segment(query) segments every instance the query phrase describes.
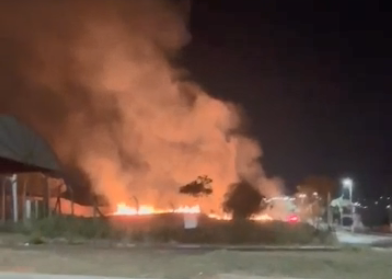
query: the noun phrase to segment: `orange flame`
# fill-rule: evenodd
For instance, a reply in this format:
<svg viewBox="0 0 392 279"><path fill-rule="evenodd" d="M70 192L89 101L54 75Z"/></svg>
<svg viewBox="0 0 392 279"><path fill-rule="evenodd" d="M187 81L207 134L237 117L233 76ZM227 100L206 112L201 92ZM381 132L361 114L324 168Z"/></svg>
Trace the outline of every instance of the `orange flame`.
<svg viewBox="0 0 392 279"><path fill-rule="evenodd" d="M252 220L259 221L273 221L274 219L270 216L267 214L259 214L261 215L256 215L251 218Z"/></svg>
<svg viewBox="0 0 392 279"><path fill-rule="evenodd" d="M191 214L200 214L201 210L199 205L191 206L181 206L177 208L173 209L157 209L150 205L142 205L138 208L129 206L124 203L118 203L116 209L113 215L129 216L144 215L149 215L167 213ZM220 220L230 220L232 216L225 214L221 215L212 213L207 215L210 218ZM272 221L273 219L272 217L266 214L261 214L252 217L251 219L257 221Z"/></svg>
<svg viewBox="0 0 392 279"><path fill-rule="evenodd" d="M183 206L173 209L157 209L152 206L148 205L143 205L138 208L129 206L124 203L118 203L115 212L114 211L113 215L126 215L130 216L139 215L150 215L154 214L171 213L180 213L195 214L199 214L201 211L199 206L198 205L194 206Z"/></svg>
<svg viewBox="0 0 392 279"><path fill-rule="evenodd" d="M250 218L251 220L260 221L273 221L274 219L270 216L267 214L259 214L261 215L256 215ZM213 219L222 220L231 220L231 216L226 214L222 215L214 214L208 214L208 217Z"/></svg>

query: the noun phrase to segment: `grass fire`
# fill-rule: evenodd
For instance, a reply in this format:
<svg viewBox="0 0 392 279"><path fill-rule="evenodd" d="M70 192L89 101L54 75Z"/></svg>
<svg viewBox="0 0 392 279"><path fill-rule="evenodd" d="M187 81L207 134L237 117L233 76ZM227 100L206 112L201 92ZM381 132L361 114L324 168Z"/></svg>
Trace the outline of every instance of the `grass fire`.
<svg viewBox="0 0 392 279"><path fill-rule="evenodd" d="M199 206L182 206L178 208L172 209L157 209L152 206L144 205L143 205L138 208L133 207L129 206L124 203L117 204L117 208L113 215L131 215L129 216L138 215L149 215L154 214L169 213L198 214L201 212Z"/></svg>
<svg viewBox="0 0 392 279"><path fill-rule="evenodd" d="M222 214L203 212L199 204L167 208L156 208L152 205L140 205L138 200L135 196L134 199L136 206L131 206L124 202L117 204L115 211L110 215L119 216L136 216L166 214L170 213L177 214L193 214L198 215L203 214L209 218L220 220L230 220L234 217L259 221L272 221L275 219L262 211L266 208L264 203L265 199L259 192L250 185L246 183L239 183L231 186L232 191L227 193L226 200L223 205L224 209ZM212 185L213 180L207 176L199 176L198 178L190 183L180 187L178 192L181 194L189 195L195 198L195 202L197 202L197 198L206 197L214 192L211 183ZM295 216L286 220L290 222L296 222Z"/></svg>
<svg viewBox="0 0 392 279"><path fill-rule="evenodd" d="M185 205L191 199L178 195L177 186L186 184L199 174L206 174L214 179L214 192L209 194L209 189L204 189L198 195L208 195L208 199L200 199L199 205L204 210L220 213L222 200L229 185L245 180L268 197L279 195L281 191L281 183L279 179L267 177L260 162L262 151L258 142L243 132L242 110L240 105L211 96L190 77L176 59L190 39L186 23L186 10L174 1L162 0L99 1L90 10L89 1L41 1L37 3L24 3L22 8L17 2L2 6L0 21L3 35L26 60L13 60L14 55L7 56L5 68L13 69L11 75L17 73L23 80L23 90L15 90L18 94L10 95L5 106L18 118L47 139L69 176L76 177L73 173L75 169L84 173L85 181L97 194L105 196L112 206L123 203L129 206L123 197L134 196L147 205L162 209L173 203L175 208ZM28 106L22 105L21 99L32 100ZM4 80L15 80L4 73ZM78 178L72 180L82 184ZM191 187L183 192L195 190ZM34 24L30 20L33 16Z"/></svg>
<svg viewBox="0 0 392 279"><path fill-rule="evenodd" d="M261 163L262 151L261 146L244 127L243 117L245 113L239 104L212 96L188 74L179 61L181 51L191 40L187 25L189 11L176 1L162 0L96 1L92 10L89 1L26 1L9 1L0 8L0 30L6 46L11 46L8 52L0 53L0 59L4 64L1 81L13 92L0 105L44 138L53 150L66 175L63 183L67 185L58 196L95 210L101 218L73 219L62 216L38 221L36 230L48 234L68 232L74 225L83 235L116 236L116 219L126 224L126 237L159 240L222 242L261 242L277 238L288 230L304 229L307 233L310 229L304 224L287 227L297 220L296 216L277 213L282 211L279 203L270 199L282 194L282 182L279 178L267 176ZM184 231L183 217L187 215L198 216L199 226L194 232ZM75 213L73 202L68 211ZM111 208L104 213L102 207Z"/></svg>

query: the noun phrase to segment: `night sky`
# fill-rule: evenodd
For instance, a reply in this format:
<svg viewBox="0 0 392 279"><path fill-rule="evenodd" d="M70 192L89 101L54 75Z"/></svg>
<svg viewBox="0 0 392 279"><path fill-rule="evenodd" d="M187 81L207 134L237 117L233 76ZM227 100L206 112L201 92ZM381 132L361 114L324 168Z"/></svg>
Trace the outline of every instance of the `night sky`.
<svg viewBox="0 0 392 279"><path fill-rule="evenodd" d="M288 188L292 189L307 175L327 175L335 179L350 175L355 181L356 192L364 196L392 193L392 147L392 125L391 66L392 59L391 18L392 12L377 1L348 1L345 5L338 1L240 1L215 0L211 1L193 1L192 14L190 24L193 40L184 53L185 64L194 77L212 95L242 104L248 116L248 131L261 142L264 151L263 164L268 174L284 178Z"/></svg>

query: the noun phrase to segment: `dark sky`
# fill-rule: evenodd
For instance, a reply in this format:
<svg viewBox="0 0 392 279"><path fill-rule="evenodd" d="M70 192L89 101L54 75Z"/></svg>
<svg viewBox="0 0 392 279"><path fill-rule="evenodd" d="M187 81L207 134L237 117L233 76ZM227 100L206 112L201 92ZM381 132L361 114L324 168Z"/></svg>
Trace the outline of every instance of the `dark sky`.
<svg viewBox="0 0 392 279"><path fill-rule="evenodd" d="M347 1L346 5L333 1L242 1L212 0L208 1L194 1L190 26L194 41L186 48L184 55L186 64L194 76L212 95L240 103L245 108L250 120L250 132L261 142L264 152L263 162L268 174L280 176L285 179L288 187L293 188L308 174L327 175L337 179L348 175L354 178L356 189L364 195L378 195L392 190L392 135L391 54L392 48L391 23L392 13L378 1Z"/></svg>

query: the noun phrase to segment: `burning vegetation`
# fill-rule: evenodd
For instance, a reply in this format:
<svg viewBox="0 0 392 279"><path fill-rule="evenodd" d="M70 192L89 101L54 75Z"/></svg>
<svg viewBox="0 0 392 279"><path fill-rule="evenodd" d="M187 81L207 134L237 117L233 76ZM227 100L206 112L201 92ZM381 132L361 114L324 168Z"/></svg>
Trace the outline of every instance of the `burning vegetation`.
<svg viewBox="0 0 392 279"><path fill-rule="evenodd" d="M138 200L136 199L137 206L133 207L128 205L125 203L120 203L116 205L116 209L113 215L126 216L148 215L174 213L189 214L204 214L210 218L223 220L236 219L252 219L262 221L269 221L274 219L266 214L260 214L266 207L265 198L259 191L250 184L246 182L241 182L230 185L229 190L225 195L225 199L222 205L224 214L205 213L198 204L191 206L185 206L173 207L164 209L155 207L151 205L138 205ZM202 197L208 197L213 191L211 184L213 180L207 176L199 176L197 179L179 188L179 193L189 195L195 198L195 204Z"/></svg>
<svg viewBox="0 0 392 279"><path fill-rule="evenodd" d="M103 218L72 218L61 216L37 220L30 229L51 237L64 236L71 232L87 238L129 238L135 241L226 243L301 243L313 241L313 229L306 224L291 225L286 222L227 222L230 218L272 221L272 217L263 213L265 199L281 195L281 179L267 177L261 164L262 151L259 143L242 130L242 111L239 105L213 97L191 79L179 65L178 55L191 38L186 26L188 7L183 1L159 0L102 0L93 2L88 0L68 1L0 1L0 31L4 47L0 55L1 70L0 87L6 88L8 93L0 102L0 109L22 121L43 137L51 146L66 174L82 172L84 179L67 179L67 191L60 196L94 208L108 207L110 212L100 212ZM198 217L200 226L190 232L184 228L184 216ZM119 219L125 228L112 226ZM198 174L207 174L191 182Z"/></svg>
<svg viewBox="0 0 392 279"><path fill-rule="evenodd" d="M4 68L0 78L0 85L11 93L0 103L7 112L29 125L49 142L65 169L78 169L86 175L88 187L97 195L105 197L116 213L135 214L172 211L176 212L201 211L224 219L228 212L237 217L252 217L259 209L256 204L260 201L260 192L267 197L279 195L281 183L279 179L267 177L260 162L262 151L258 142L241 132L242 122L239 105L212 97L189 77L174 59L184 46L190 42L184 12L190 12L175 1L163 0L96 1L92 10L90 1L50 1L38 0L33 2L5 1L0 4L0 26L4 44L11 47L0 53L0 60ZM227 213L222 210L222 203L230 185L238 184L229 188L224 207ZM207 174L188 184L198 174ZM214 178L214 190L210 185L210 176ZM247 209L239 206L242 201L246 203ZM137 197L137 201L130 201L127 197ZM77 189L80 185L76 181L72 188ZM19 100L29 100L27 105ZM239 188L246 192L239 195ZM238 181L246 181L245 187Z"/></svg>

